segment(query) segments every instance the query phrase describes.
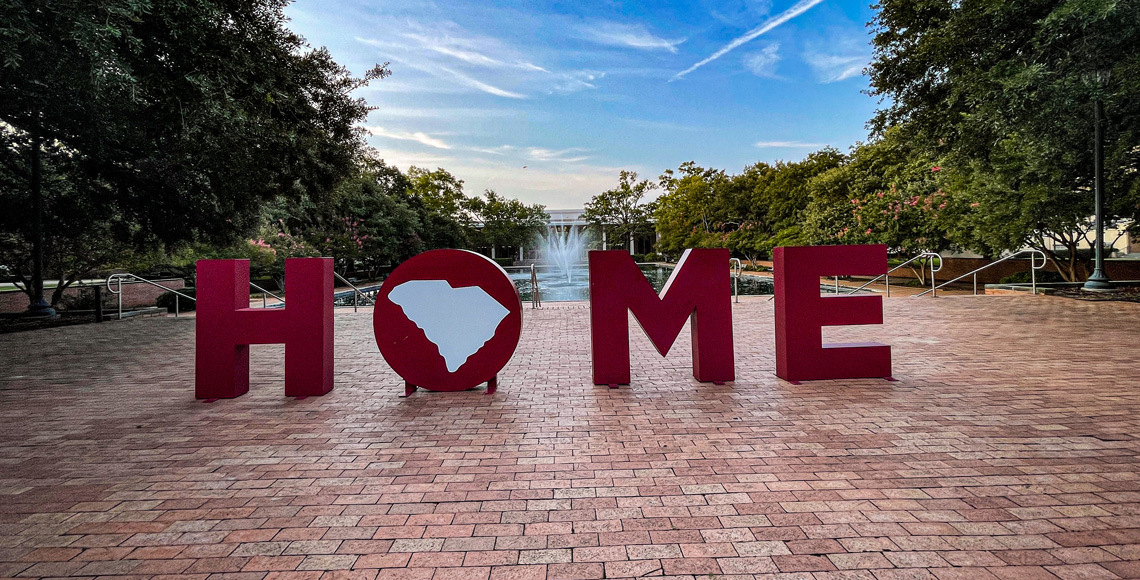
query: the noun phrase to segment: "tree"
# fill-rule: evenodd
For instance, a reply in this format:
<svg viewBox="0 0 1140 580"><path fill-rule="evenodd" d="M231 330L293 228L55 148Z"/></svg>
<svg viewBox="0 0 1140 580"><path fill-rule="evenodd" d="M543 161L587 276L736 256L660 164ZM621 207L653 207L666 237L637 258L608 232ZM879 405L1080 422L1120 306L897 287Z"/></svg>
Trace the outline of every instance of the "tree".
<svg viewBox="0 0 1140 580"><path fill-rule="evenodd" d="M985 242L1000 250L1013 250L1029 244L1059 262L1053 244L1075 248L1075 240L1084 239L1092 209L1091 177L1092 102L1101 99L1108 114L1106 160L1110 219L1140 217L1140 193L1137 144L1140 136L1140 5L1110 0L1050 0L1042 2L944 2L940 0L881 0L875 22L875 58L870 68L873 93L890 99L890 104L878 112L871 125L880 135L891 126L905 132L908 139L924 144L959 175L978 211L973 224L987 226ZM1068 279L1080 277L1082 267L1061 267Z"/></svg>
<svg viewBox="0 0 1140 580"><path fill-rule="evenodd" d="M41 144L39 152L39 188L44 201L39 220L29 220L27 209L31 204L28 183L30 171L28 158L12 154L7 165L0 170L0 263L20 289L30 297L43 295L42 278L38 287L33 277L33 258L38 252L41 260L40 271L52 273L58 278L48 303L54 307L63 296L64 290L79 279L88 276L97 269L111 265L121 265L136 257L135 249L119 240L130 235L133 226L113 209L97 202L105 194L106 184L98 180L87 178L79 168L74 153L56 143ZM0 127L0 146L13 153L26 146L27 135L21 136L9 127ZM43 232L38 248L32 249L38 227Z"/></svg>
<svg viewBox="0 0 1140 580"><path fill-rule="evenodd" d="M506 199L492 190L486 190L483 197L470 198L464 204L471 217L473 224L473 231L470 236L475 246L491 248L493 255L495 247L521 247L545 229L549 217L542 205L527 205L516 199Z"/></svg>
<svg viewBox="0 0 1140 580"><path fill-rule="evenodd" d="M756 242L758 250L766 254L778 246L806 244L808 238L804 225L804 214L811 201L811 190L809 184L818 176L841 165L848 158L839 151L829 147L811 153L801 161L795 162L778 161L774 166L755 167L752 172L758 174L752 181L749 199L752 210L752 221L761 232L767 233L767 238L759 238Z"/></svg>
<svg viewBox="0 0 1140 580"><path fill-rule="evenodd" d="M11 171L18 158L27 159L25 215L31 216L27 245L31 247L31 303L41 306L46 233L45 208L53 204L42 184L44 148L61 147L69 151L85 179L106 184L90 201L132 226L121 230L121 240L138 245L150 239L167 245L195 239L233 242L257 228L261 204L278 196L325 195L353 166L364 146L362 130L355 127L370 110L365 102L350 95L360 85L389 73L378 65L358 80L334 61L325 49L313 49L285 27L284 0L150 0L63 0L46 4L29 0L9 0L0 11L0 117L19 137L16 149L4 148L1 167Z"/></svg>
<svg viewBox="0 0 1140 580"><path fill-rule="evenodd" d="M652 232L653 228L651 220L655 204L642 202L646 194L658 188L648 180L638 181L637 172L622 170L619 175L619 186L594 196L585 206L582 218L587 221L591 228L606 236L607 244L614 247L628 247L632 253L631 241L635 236Z"/></svg>
<svg viewBox="0 0 1140 580"><path fill-rule="evenodd" d="M727 233L723 231L725 222L729 220L726 206L723 202L723 191L729 182L729 177L721 170L703 168L690 161L682 164L677 171L667 170L658 178L663 194L657 199L654 214L658 236L658 251L676 256L687 248L722 247L727 246Z"/></svg>
<svg viewBox="0 0 1140 580"><path fill-rule="evenodd" d="M425 242L428 248L454 248L465 247L470 243L466 236L470 228L470 218L466 206L468 199L463 190L463 182L441 167L431 171L413 166L407 172L408 186L408 194L425 212L423 223Z"/></svg>
<svg viewBox="0 0 1140 580"><path fill-rule="evenodd" d="M409 190L411 195L421 200L425 208L441 216L459 221L466 217L464 213L468 199L463 190L463 182L443 168L437 168L434 172L413 166L408 169Z"/></svg>
<svg viewBox="0 0 1140 580"><path fill-rule="evenodd" d="M299 242L319 255L335 257L337 271L343 273L363 271L373 274L383 267L396 264L426 249L422 224L427 210L408 194L409 181L397 169L377 160L365 160L357 172L345 179L326 197L314 200L306 196L294 201L282 200L267 214L268 231L263 232L262 240L271 247L294 247Z"/></svg>
<svg viewBox="0 0 1140 580"><path fill-rule="evenodd" d="M741 174L728 176L724 170L704 169L689 161L681 165L677 173L667 170L660 180L665 193L658 199L656 213L659 247L663 252L678 253L685 248L700 247L728 247L750 261L770 253L772 247L804 243L803 214L810 200L808 184L814 177L840 165L846 157L833 148L827 148L810 154L803 160L797 162L757 163L747 167Z"/></svg>

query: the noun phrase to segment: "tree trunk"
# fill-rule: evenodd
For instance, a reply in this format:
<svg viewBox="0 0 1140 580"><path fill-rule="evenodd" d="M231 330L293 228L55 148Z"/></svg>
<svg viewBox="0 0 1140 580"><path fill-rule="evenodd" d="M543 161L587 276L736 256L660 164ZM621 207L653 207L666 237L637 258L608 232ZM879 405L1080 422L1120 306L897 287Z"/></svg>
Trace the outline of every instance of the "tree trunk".
<svg viewBox="0 0 1140 580"><path fill-rule="evenodd" d="M30 302L28 310L29 315L54 316L55 312L44 299L44 203L42 187L42 139L37 112L33 118L31 133L30 170L30 190L32 210L32 268L29 292Z"/></svg>
<svg viewBox="0 0 1140 580"><path fill-rule="evenodd" d="M918 267L913 263L907 267L912 271L919 283L925 286L927 283L927 279L924 277L927 271L926 264L918 261Z"/></svg>

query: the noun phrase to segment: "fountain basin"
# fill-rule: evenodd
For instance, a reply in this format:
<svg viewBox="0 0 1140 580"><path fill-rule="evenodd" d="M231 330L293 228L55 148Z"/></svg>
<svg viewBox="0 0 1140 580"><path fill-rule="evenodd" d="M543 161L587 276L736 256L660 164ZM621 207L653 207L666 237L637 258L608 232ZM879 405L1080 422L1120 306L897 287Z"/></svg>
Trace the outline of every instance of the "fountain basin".
<svg viewBox="0 0 1140 580"><path fill-rule="evenodd" d="M573 265L570 270L570 277L566 275L560 266L537 265L540 295L543 302L582 301L589 299L588 267L584 263ZM771 278L756 276L741 276L738 281L739 295L772 295L774 288ZM637 264L655 291L660 292L672 273L675 266L664 264L645 263ZM516 286L524 302L532 300L530 267L524 268L507 268L508 274Z"/></svg>

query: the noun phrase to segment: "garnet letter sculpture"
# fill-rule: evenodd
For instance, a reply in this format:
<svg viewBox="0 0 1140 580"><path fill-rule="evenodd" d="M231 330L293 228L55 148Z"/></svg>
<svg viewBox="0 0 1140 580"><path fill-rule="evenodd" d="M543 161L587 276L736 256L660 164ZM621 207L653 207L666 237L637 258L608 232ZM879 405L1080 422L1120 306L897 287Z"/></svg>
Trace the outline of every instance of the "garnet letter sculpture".
<svg viewBox="0 0 1140 580"><path fill-rule="evenodd" d="M202 260L197 262L196 367L196 397L205 399L238 397L249 390L249 345L285 343L285 395L293 397L322 395L333 389L333 261L328 258L286 259L286 284L287 306L282 309L254 309L249 307L249 260Z"/></svg>
<svg viewBox="0 0 1140 580"><path fill-rule="evenodd" d="M522 323L521 299L516 288L503 269L489 258L470 251L446 249L426 252L407 260L393 271L377 294L373 322L378 347L386 361L406 382L406 395L417 387L435 391L455 391L468 389L487 381L489 394L495 391L497 374L511 358L518 344Z"/></svg>
<svg viewBox="0 0 1140 580"><path fill-rule="evenodd" d="M775 315L776 341L776 375L789 381L855 378L889 378L891 374L890 346L878 344L822 344L822 326L876 324L882 324L882 296L820 296L820 278L824 276L879 275L887 273L887 254L885 245L780 247L774 249Z"/></svg>
<svg viewBox="0 0 1140 580"><path fill-rule="evenodd" d="M683 255L659 297L626 250L589 251L589 282L591 306L591 337L594 384L630 384L630 358L628 312L632 313L661 356L667 354L687 320L691 319L693 374L698 381L721 383L734 380L731 299L730 281L726 267L730 257L728 249L688 249Z"/></svg>
<svg viewBox="0 0 1140 580"><path fill-rule="evenodd" d="M487 382L489 395L496 390L497 376L513 355L521 335L522 307L518 291L503 269L483 255L461 250L432 250L409 259L392 272L378 293L374 313L374 335L383 358L406 381L405 396L418 387L436 391L460 391ZM285 343L285 396L301 397L326 394L333 387L333 264L330 258L286 259L286 307L279 309L249 308L249 260L204 260L197 262L196 397L205 399L234 398L249 391L249 344ZM659 296L625 251L590 251L589 256L593 383L613 386L631 383L628 313L633 315L660 354L667 354L687 320L691 322L693 375L700 382L724 383L735 379L728 250L722 249L687 249ZM885 245L775 248L776 375L790 381L891 376L890 346L877 344L823 345L821 328L825 325L882 324L881 296L820 296L820 276L875 275L887 272Z"/></svg>

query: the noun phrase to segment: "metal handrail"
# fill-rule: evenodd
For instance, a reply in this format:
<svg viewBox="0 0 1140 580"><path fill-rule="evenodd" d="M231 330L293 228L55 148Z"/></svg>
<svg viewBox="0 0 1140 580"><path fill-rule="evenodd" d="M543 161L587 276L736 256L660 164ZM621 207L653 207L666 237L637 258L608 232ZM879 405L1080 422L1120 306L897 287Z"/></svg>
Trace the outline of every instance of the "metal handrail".
<svg viewBox="0 0 1140 580"><path fill-rule="evenodd" d="M930 259L932 290L935 286L935 273L941 270L942 266L942 259L939 253L931 252L922 252L882 274L872 279L861 286L847 293L848 295L853 294L863 289L879 280L880 278L884 278L886 289L886 296L890 297L889 275L919 259L926 258ZM938 263L936 268L934 258L938 258Z"/></svg>
<svg viewBox="0 0 1140 580"><path fill-rule="evenodd" d="M267 308L267 300L266 295L272 296L283 304L285 304L285 299L251 282L250 281L250 286L255 289L262 293L263 308Z"/></svg>
<svg viewBox="0 0 1140 580"><path fill-rule="evenodd" d="M742 263L740 259L736 258L730 258L730 264L733 280L733 286L734 302L739 303L738 282L742 272Z"/></svg>
<svg viewBox="0 0 1140 580"><path fill-rule="evenodd" d="M122 320L122 282L124 278L133 278L137 280L165 290L175 294L175 316L178 317L180 312L180 302L179 297L184 297L196 302L196 298L190 296L168 287L130 273L116 273L111 275L106 279L105 284L109 292L118 296L118 320ZM116 288L110 287L113 279L116 284Z"/></svg>
<svg viewBox="0 0 1140 580"><path fill-rule="evenodd" d="M1036 295L1036 271L1044 267L1047 263L1047 256L1040 250L1031 249L1029 250L1022 250L1008 255L1000 259L955 278L922 293L914 295L915 297L923 295L927 292L931 292L969 276L973 275L973 295L977 296L977 273L992 266L1026 253L1030 254L1031 260L1030 269L1031 277L1032 293ZM1041 258L1041 264L1037 265L1036 259L1039 254Z"/></svg>
<svg viewBox="0 0 1140 580"><path fill-rule="evenodd" d="M359 297L363 296L375 306L375 300L368 297L368 295L357 288L357 287L342 276L334 272L334 276L338 279L346 284L354 290L354 299L353 304L354 312L357 312Z"/></svg>
<svg viewBox="0 0 1140 580"><path fill-rule="evenodd" d="M536 265L532 263L530 267L531 271L531 283L532 309L541 308L542 305Z"/></svg>

